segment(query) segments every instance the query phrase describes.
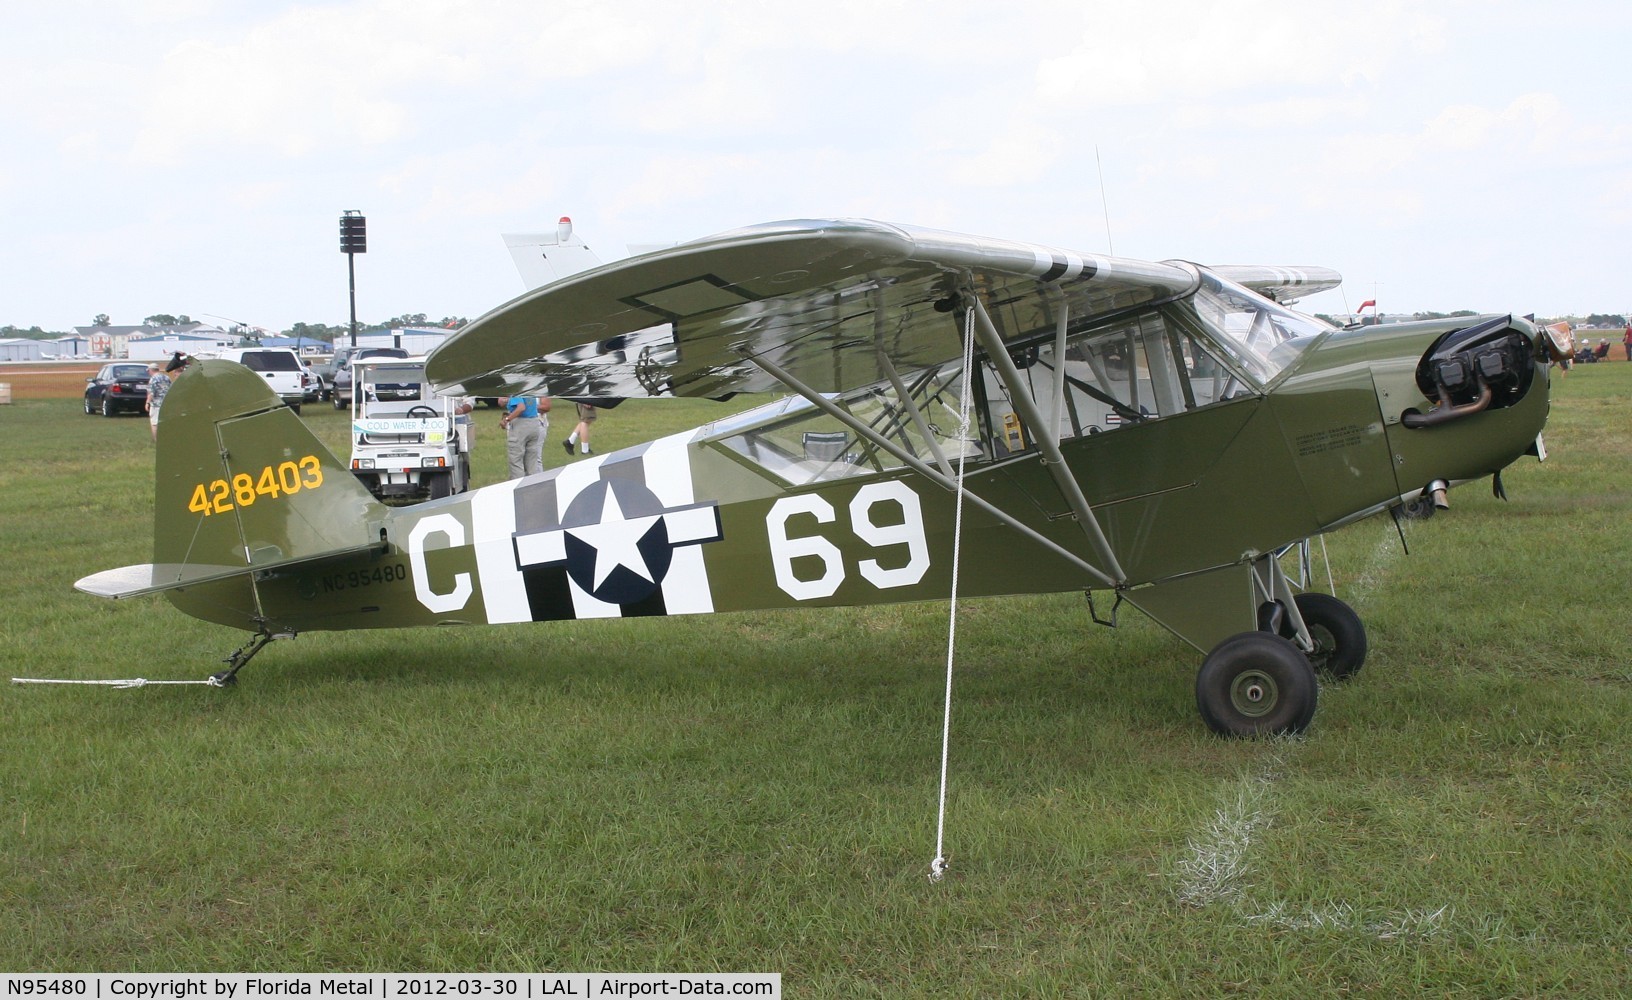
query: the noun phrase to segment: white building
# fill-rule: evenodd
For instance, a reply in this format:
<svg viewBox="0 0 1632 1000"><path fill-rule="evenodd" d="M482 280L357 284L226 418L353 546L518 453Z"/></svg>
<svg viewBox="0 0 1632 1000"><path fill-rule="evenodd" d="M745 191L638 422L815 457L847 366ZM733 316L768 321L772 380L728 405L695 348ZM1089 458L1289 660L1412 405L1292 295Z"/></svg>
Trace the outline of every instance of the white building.
<svg viewBox="0 0 1632 1000"><path fill-rule="evenodd" d="M217 340L222 348L236 344L237 338L218 327L195 322L170 326L128 325L98 325L75 327L76 333L89 341L91 355L110 358L129 358L133 360L153 360L168 354L162 347L141 347L138 353L132 353L131 345L136 342L163 341L168 337L174 337L177 343L176 350L215 350ZM202 338L210 343L211 347L193 346L190 340L182 347L182 338Z"/></svg>
<svg viewBox="0 0 1632 1000"><path fill-rule="evenodd" d="M240 337L217 329L212 332L199 331L181 332L164 331L150 336L128 338L126 342L126 358L135 361L147 361L164 359L178 352L190 355L207 355L236 345Z"/></svg>
<svg viewBox="0 0 1632 1000"><path fill-rule="evenodd" d="M5 362L20 361L42 360L45 355L45 342L26 338L0 339L0 360Z"/></svg>

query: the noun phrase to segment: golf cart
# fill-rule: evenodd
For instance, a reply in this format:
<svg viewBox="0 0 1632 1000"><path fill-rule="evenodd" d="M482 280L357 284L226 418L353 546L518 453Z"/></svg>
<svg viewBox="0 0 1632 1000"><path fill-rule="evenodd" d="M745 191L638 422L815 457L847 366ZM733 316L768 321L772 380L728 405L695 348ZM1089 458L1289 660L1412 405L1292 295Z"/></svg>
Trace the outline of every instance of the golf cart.
<svg viewBox="0 0 1632 1000"><path fill-rule="evenodd" d="M375 496L387 502L440 498L467 491L470 483L469 440L454 410L459 398L432 394L424 384L424 356L404 358L370 357L352 363L354 391L351 395L352 439L351 470Z"/></svg>

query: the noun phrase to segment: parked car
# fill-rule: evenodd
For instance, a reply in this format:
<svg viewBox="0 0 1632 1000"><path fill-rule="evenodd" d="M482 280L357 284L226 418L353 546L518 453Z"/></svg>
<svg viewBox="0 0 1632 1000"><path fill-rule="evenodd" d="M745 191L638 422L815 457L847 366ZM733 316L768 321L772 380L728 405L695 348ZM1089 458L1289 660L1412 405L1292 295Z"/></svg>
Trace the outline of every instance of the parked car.
<svg viewBox="0 0 1632 1000"><path fill-rule="evenodd" d="M298 414L306 396L306 370L295 350L279 347L235 348L221 351L218 357L237 362L262 375L270 388L277 392L283 402Z"/></svg>
<svg viewBox="0 0 1632 1000"><path fill-rule="evenodd" d="M304 399L305 403L313 403L327 398L327 389L323 377L302 358Z"/></svg>
<svg viewBox="0 0 1632 1000"><path fill-rule="evenodd" d="M333 363L333 374L329 388L331 402L336 410L346 409L351 405L353 374L351 370L352 362L366 358L405 358L410 355L402 348L379 347L337 348ZM409 400L419 398L418 385L375 385L375 391L388 394L381 398Z"/></svg>
<svg viewBox="0 0 1632 1000"><path fill-rule="evenodd" d="M84 411L87 415L99 412L104 416L111 417L121 412L142 413L145 409L149 379L146 363L123 362L105 365L93 378L88 379L84 395Z"/></svg>

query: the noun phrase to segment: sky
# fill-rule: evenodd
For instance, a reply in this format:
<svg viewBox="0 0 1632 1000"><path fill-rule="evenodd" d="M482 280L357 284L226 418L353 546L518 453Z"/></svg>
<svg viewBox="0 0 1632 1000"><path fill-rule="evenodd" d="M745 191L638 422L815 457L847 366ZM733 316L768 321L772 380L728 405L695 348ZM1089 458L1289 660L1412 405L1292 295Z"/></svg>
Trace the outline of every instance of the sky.
<svg viewBox="0 0 1632 1000"><path fill-rule="evenodd" d="M1306 299L1300 309L1343 314L1374 298L1385 312L1473 310L1557 315L1632 311L1632 4L1621 1L1168 0L896 3L603 0L58 0L0 8L0 128L8 141L0 165L0 323L65 331L103 313L122 325L163 313L284 330L296 322L345 324L350 304L337 218L351 208L367 216L368 252L356 258L357 316L364 323L406 313L475 318L525 290L499 234L550 231L564 214L604 260L624 256L627 245L685 241L755 223L796 218L859 217L1152 260L1330 266L1345 275L1344 288Z"/></svg>

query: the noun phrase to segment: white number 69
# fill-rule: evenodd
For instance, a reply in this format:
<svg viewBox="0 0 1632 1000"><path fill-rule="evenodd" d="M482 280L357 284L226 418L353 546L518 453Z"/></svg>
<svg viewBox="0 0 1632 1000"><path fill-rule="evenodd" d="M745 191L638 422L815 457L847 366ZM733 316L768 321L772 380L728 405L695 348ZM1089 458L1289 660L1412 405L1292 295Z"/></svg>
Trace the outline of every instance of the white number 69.
<svg viewBox="0 0 1632 1000"><path fill-rule="evenodd" d="M919 497L902 481L874 483L860 489L847 507L854 536L875 548L904 544L908 550L906 564L888 569L874 559L861 560L857 567L862 577L879 590L914 585L922 580L930 563ZM790 539L787 533L787 520L795 514L810 514L822 525L836 520L833 506L817 494L778 499L767 515L767 528L777 586L798 601L832 597L846 576L840 548L818 534ZM874 519L874 506L891 500L902 510L899 523L878 524ZM814 558L822 564L821 574L812 579L802 579L794 573L793 560L802 557Z"/></svg>

